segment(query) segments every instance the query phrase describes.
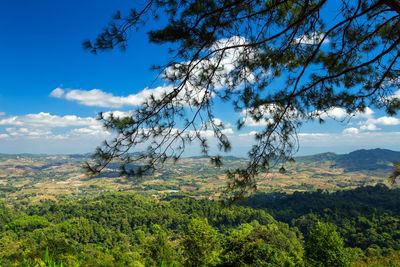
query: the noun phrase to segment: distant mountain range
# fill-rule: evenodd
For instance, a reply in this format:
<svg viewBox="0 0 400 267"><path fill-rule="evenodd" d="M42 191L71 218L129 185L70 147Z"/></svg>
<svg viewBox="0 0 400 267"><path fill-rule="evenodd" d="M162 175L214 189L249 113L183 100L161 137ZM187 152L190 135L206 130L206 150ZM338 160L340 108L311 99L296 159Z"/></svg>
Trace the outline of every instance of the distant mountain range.
<svg viewBox="0 0 400 267"><path fill-rule="evenodd" d="M346 172L363 171L388 170L393 168L393 163L400 160L400 152L384 149L376 148L378 149L363 149L354 151L347 154L336 154L331 152L318 154L309 156L297 157L296 160L297 162L308 163L323 162L330 161L332 168L343 168Z"/></svg>
<svg viewBox="0 0 400 267"><path fill-rule="evenodd" d="M317 154L313 155L296 157L295 160L297 163L308 164L316 164L329 163L331 168L342 168L346 172L369 171L387 171L393 169L393 163L400 161L400 152L384 149L377 148L375 149L363 149L354 151L347 154L337 154L330 152ZM31 154L0 154L0 161L2 160L24 158L30 158L35 159L49 157L53 155ZM62 157L62 162L68 162L68 159L75 161L86 161L91 159L91 153L87 153L85 154L59 155L56 157ZM222 158L226 161L232 163L240 161L246 161L246 158L242 158L233 156L226 156ZM209 156L195 156L189 157L187 159L201 160L206 158ZM110 165L109 168L114 169L118 168L119 164L115 163Z"/></svg>
<svg viewBox="0 0 400 267"><path fill-rule="evenodd" d="M347 154L338 154L331 152L317 154L306 156L300 156L295 158L296 163L311 164L318 164L326 162L330 162L330 168L343 168L345 172L368 171L376 171L374 170L386 171L393 168L393 163L400 161L400 152L387 149L375 148L377 149L363 149L354 151ZM226 161L239 161L246 160L246 158L231 156L226 156L222 158ZM208 156L194 156L189 159L201 159L208 158Z"/></svg>

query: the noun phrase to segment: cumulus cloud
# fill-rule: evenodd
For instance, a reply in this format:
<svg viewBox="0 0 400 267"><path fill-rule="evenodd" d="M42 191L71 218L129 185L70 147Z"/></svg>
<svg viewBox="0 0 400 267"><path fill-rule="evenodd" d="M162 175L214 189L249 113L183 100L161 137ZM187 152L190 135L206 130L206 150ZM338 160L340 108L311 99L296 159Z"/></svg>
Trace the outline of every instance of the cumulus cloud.
<svg viewBox="0 0 400 267"><path fill-rule="evenodd" d="M105 138L111 135L111 133L107 131L100 125L90 125L92 126L82 128L78 128L71 130L69 134L74 135L90 135L98 137L103 137Z"/></svg>
<svg viewBox="0 0 400 267"><path fill-rule="evenodd" d="M369 119L365 121L359 122L360 126L360 129L366 131L366 130L371 131L380 130L380 128L377 128L376 125L387 126L393 126L400 125L400 119L393 117L384 116L376 119L374 118L369 118Z"/></svg>
<svg viewBox="0 0 400 267"><path fill-rule="evenodd" d="M299 133L298 136L301 137L325 137L330 135L326 133L325 133Z"/></svg>
<svg viewBox="0 0 400 267"><path fill-rule="evenodd" d="M371 108L367 107L362 111L357 111L353 114L352 115L353 117L358 119L359 118L372 118L374 113L374 112Z"/></svg>
<svg viewBox="0 0 400 267"><path fill-rule="evenodd" d="M4 125L23 126L26 128L38 128L42 127L51 128L60 127L79 126L83 126L96 124L99 122L95 118L89 117L84 118L73 115L57 116L59 115L52 115L49 113L41 112L37 114L29 114L21 116L13 116L6 118L0 120L0 125Z"/></svg>
<svg viewBox="0 0 400 267"><path fill-rule="evenodd" d="M23 125L23 123L22 122L18 120L18 116L14 116L10 117L3 119L0 120L0 125Z"/></svg>
<svg viewBox="0 0 400 267"><path fill-rule="evenodd" d="M137 106L141 105L152 95L156 98L160 98L164 94L172 91L174 87L170 86L162 86L152 89L146 88L140 92L136 94L132 94L125 97L123 96L115 96L111 93L107 93L99 89L93 89L88 91L75 89L66 92L62 89L58 88L54 89L50 94L50 96L78 102L80 104L88 106L94 106L110 108L119 108L125 106Z"/></svg>
<svg viewBox="0 0 400 267"><path fill-rule="evenodd" d="M264 118L257 121L250 117L247 117L243 119L244 124L249 127L263 127L268 125L269 124L273 124L274 122L274 120L272 119L264 119Z"/></svg>
<svg viewBox="0 0 400 267"><path fill-rule="evenodd" d="M391 95L383 98L380 100L383 102L388 102L392 101L396 99L400 100L400 89L398 90ZM399 83L400 79L396 78L398 79L393 80L392 83Z"/></svg>
<svg viewBox="0 0 400 267"><path fill-rule="evenodd" d="M105 112L103 113L103 117L108 118L112 115L110 114L112 114L114 118L121 118L128 117L133 115L133 111L121 111L115 110L117 111L111 111Z"/></svg>
<svg viewBox="0 0 400 267"><path fill-rule="evenodd" d="M199 133L201 136L206 137L213 137L214 135L214 131L212 130L200 130ZM226 135L233 135L234 133L233 129L229 128L221 130L222 133ZM191 131L189 132L193 135L197 133L195 131Z"/></svg>
<svg viewBox="0 0 400 267"><path fill-rule="evenodd" d="M232 128L226 128L228 129L224 129L221 131L223 134L230 135L234 134L234 132Z"/></svg>
<svg viewBox="0 0 400 267"><path fill-rule="evenodd" d="M217 118L214 118L208 122L211 124L211 123L216 125L219 126L224 124L221 119Z"/></svg>
<svg viewBox="0 0 400 267"><path fill-rule="evenodd" d="M220 119L218 118L214 118L210 120L205 123L204 124L203 126L207 128L212 127L213 124L218 127L225 127L223 128L227 127L228 128L232 126L232 124L228 122L224 122Z"/></svg>
<svg viewBox="0 0 400 267"><path fill-rule="evenodd" d="M235 83L230 75L234 71L240 70L237 75L243 82L245 81L251 83L255 81L255 75L247 68L237 68L240 64L239 62L245 59L250 60L255 57L256 51L250 48L241 46L247 44L248 40L246 38L239 36L233 36L231 37L218 40L210 47L209 52L213 52L211 57L199 61L189 62L181 62L169 67L163 72L163 79L172 81L181 80L185 77L186 71L181 71L191 67L191 75L189 78L189 84L204 84L204 82L199 82L203 76L213 76L209 85L215 90L219 90ZM202 88L196 88L196 90L202 90Z"/></svg>
<svg viewBox="0 0 400 267"><path fill-rule="evenodd" d="M60 88L57 88L53 90L50 94L51 97L59 98L63 97L64 94L64 90Z"/></svg>
<svg viewBox="0 0 400 267"><path fill-rule="evenodd" d="M229 76L233 71L237 71L238 62L245 56L252 58L252 53L239 46L248 42L245 38L238 36L233 37L216 41L209 50L215 52L210 58L190 63L186 62L178 63L165 69L162 78L169 82L182 81L186 72L181 70L187 67L193 68L189 79L179 93L174 99L178 105L189 106L194 105L202 101L207 98L212 98L216 94L201 86L205 86L205 82L201 82L203 75L210 75L217 65L219 66L213 74L213 78L209 86L214 90L218 90L229 85L233 82ZM99 89L88 90L55 88L49 95L50 97L61 98L71 101L75 101L82 105L112 108L119 108L129 106L140 106L152 96L156 99L160 99L175 89L174 84L170 84L150 89L148 87L137 93L126 96L117 96ZM250 70L245 68L240 73L242 80L250 82L255 79L253 74ZM234 45L234 47L227 49L226 48Z"/></svg>
<svg viewBox="0 0 400 267"><path fill-rule="evenodd" d="M371 119L367 120L367 123L373 123L379 125L389 126L398 125L400 124L400 119L394 117L390 117L384 116L377 119Z"/></svg>
<svg viewBox="0 0 400 267"><path fill-rule="evenodd" d="M352 127L348 128L347 128L343 130L343 134L347 134L351 135L360 133L359 132L359 129Z"/></svg>
<svg viewBox="0 0 400 267"><path fill-rule="evenodd" d="M38 137L51 134L51 131L43 129L30 129L22 127L23 128L7 128L6 130L9 136L15 137L16 136Z"/></svg>
<svg viewBox="0 0 400 267"><path fill-rule="evenodd" d="M367 123L369 124L362 125L360 128L360 130L366 130L371 131L380 130L380 129L376 127L376 125L372 123Z"/></svg>
<svg viewBox="0 0 400 267"><path fill-rule="evenodd" d="M5 112L0 112L0 117L5 115Z"/></svg>
<svg viewBox="0 0 400 267"><path fill-rule="evenodd" d="M267 104L251 109L246 109L241 111L240 115L243 121L246 126L253 127L266 126L274 123L273 117L276 112L282 111L285 108L275 104ZM298 112L293 106L286 111L285 118L287 120L293 120L298 119ZM252 115L255 115L259 120L253 119Z"/></svg>
<svg viewBox="0 0 400 267"><path fill-rule="evenodd" d="M132 94L127 96L115 96L111 93L105 92L99 89L85 90L81 90L75 89L60 93L59 88L54 89L49 96L61 98L71 101L75 101L82 105L89 106L93 106L109 108L119 108L128 106L140 106L152 97L156 99L160 99L167 94L172 92L175 88L172 84L167 86L160 86L152 89L146 88L136 94ZM175 103L187 106L196 101L201 102L207 92L209 98L214 96L205 90L197 91L193 89L190 85L186 85L175 98Z"/></svg>
<svg viewBox="0 0 400 267"><path fill-rule="evenodd" d="M239 134L238 136L241 137L247 137L256 135L258 132L256 131L249 131L251 132Z"/></svg>
<svg viewBox="0 0 400 267"><path fill-rule="evenodd" d="M347 118L353 118L358 119L365 118L369 118L373 117L374 112L371 108L367 107L363 110L359 110L354 113L348 113L344 108L336 107L332 107L324 111L320 111L318 110L311 113L310 115L318 117L323 119L327 119L329 118L339 120Z"/></svg>
<svg viewBox="0 0 400 267"><path fill-rule="evenodd" d="M67 115L63 116L53 115L49 113L41 112L37 114L29 114L21 116L11 116L6 118L0 119L0 126L6 126L5 133L0 133L0 138L3 139L18 138L22 140L21 138L32 139L55 139L53 140L65 139L87 135L95 136L99 138L105 138L111 134L103 128L101 122L91 117L79 117L75 115ZM117 116L123 113L122 112L116 111Z"/></svg>
<svg viewBox="0 0 400 267"><path fill-rule="evenodd" d="M345 109L336 107L327 110L326 115L331 118L338 119L342 119L349 115L348 114Z"/></svg>
<svg viewBox="0 0 400 267"><path fill-rule="evenodd" d="M390 97L400 99L400 89L394 93L394 94Z"/></svg>
<svg viewBox="0 0 400 267"><path fill-rule="evenodd" d="M311 114L314 115L323 119L331 118L334 119L343 119L349 116L345 109L338 107L334 107L330 108L325 111L316 111Z"/></svg>

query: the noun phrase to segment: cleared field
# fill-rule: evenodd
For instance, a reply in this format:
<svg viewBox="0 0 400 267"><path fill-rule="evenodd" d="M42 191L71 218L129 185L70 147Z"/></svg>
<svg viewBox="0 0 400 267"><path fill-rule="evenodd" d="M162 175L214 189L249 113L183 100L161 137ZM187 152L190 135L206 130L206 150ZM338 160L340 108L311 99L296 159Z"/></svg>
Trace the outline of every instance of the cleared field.
<svg viewBox="0 0 400 267"><path fill-rule="evenodd" d="M197 198L218 198L225 189L226 181L225 170L231 168L243 167L246 163L245 159L231 157L225 158L223 167L217 168L210 164L210 160L204 157L184 158L175 164L171 161L167 161L164 166L154 173L140 178L131 178L119 177L117 170L118 162L113 163L98 177L87 177L82 168L83 163L90 160L89 156L83 155L76 156L60 155L53 156L23 155L8 155L0 154L0 201L19 200L34 203L41 199L59 197L90 197L105 192L127 191L150 195L155 198L163 198L173 195L190 195ZM331 153L298 158L295 163L286 165L286 172L282 173L273 168L269 173L261 173L258 178L258 190L262 192L282 192L291 193L295 191L325 190L332 191L343 189L351 189L359 186L374 185L378 183L384 183L389 186L388 179L390 172L390 162L377 158L375 170L370 163L368 171L363 169L363 162L357 157L360 167L356 166L346 154L346 159L351 167L349 168L340 161L340 154L336 160ZM366 155L367 160L371 161L370 157Z"/></svg>

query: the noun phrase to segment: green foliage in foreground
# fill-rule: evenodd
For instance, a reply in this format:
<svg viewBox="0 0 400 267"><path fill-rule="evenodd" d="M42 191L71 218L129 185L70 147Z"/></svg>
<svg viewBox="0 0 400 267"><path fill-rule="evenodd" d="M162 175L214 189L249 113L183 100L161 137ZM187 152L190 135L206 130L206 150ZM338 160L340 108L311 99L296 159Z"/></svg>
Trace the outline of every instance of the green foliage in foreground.
<svg viewBox="0 0 400 267"><path fill-rule="evenodd" d="M336 231L336 227L334 225L318 222L311 231L310 234L309 239L305 248L305 255L307 263L311 266L318 266L322 267L327 266L336 267L334 266L341 267L350 266L351 262L351 252L344 248L343 244L343 240Z"/></svg>
<svg viewBox="0 0 400 267"><path fill-rule="evenodd" d="M95 198L64 202L44 201L34 206L25 207L16 205L12 209L0 204L0 266L170 266L348 266L356 262L360 266L372 264L376 266L398 265L400 261L399 246L400 234L400 208L399 190L390 190L381 186L376 186L332 194L321 192L286 195L270 195L268 201L259 197L258 208L241 206L223 207L219 203L206 200L180 199L156 202L155 200L132 194L105 194ZM276 221L268 212L285 222ZM251 198L248 205L254 205Z"/></svg>
<svg viewBox="0 0 400 267"><path fill-rule="evenodd" d="M35 260L30 259L26 259L26 258L19 262L17 261L12 262L10 259L8 263L7 264L5 260L3 263L4 266L10 266L29 267L33 266L38 267L68 267L68 265L64 265L61 261L57 262L53 260L52 256L49 253L48 248L46 248L44 259L33 259ZM77 263L73 265L69 265L72 267L78 267L80 263Z"/></svg>
<svg viewBox="0 0 400 267"><path fill-rule="evenodd" d="M300 245L300 258L302 254L302 237L298 231L276 221L264 211L243 207L224 208L218 203L205 200L179 199L157 203L155 200L131 194L109 194L90 199L66 202L45 201L36 206L24 207L16 207L12 210L3 206L0 213L0 257L2 262L23 262L23 259L32 259L43 258L47 247L52 254L56 262L62 261L66 265L78 263L82 266L158 266L161 262L165 266L176 266L189 265L196 266L200 263L210 265L223 264L228 252L223 244L233 230L247 223L256 223L276 229L275 234L288 237L284 239L288 242L295 237ZM279 248L274 248L274 253L278 253Z"/></svg>
<svg viewBox="0 0 400 267"><path fill-rule="evenodd" d="M217 235L217 233L208 223L208 222L201 219L192 219L189 224L185 230L182 244L184 246L187 257L187 265L191 266L212 265L216 265L219 261L219 256L221 249Z"/></svg>

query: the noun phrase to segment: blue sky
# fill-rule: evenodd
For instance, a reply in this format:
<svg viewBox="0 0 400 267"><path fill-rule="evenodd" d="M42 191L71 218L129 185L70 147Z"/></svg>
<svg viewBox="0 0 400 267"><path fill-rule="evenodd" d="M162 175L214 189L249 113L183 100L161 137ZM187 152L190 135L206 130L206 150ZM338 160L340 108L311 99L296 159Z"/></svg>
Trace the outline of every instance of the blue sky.
<svg viewBox="0 0 400 267"><path fill-rule="evenodd" d="M94 55L82 49L82 41L94 38L105 26L117 9L126 10L132 6L133 1L123 0L106 1L44 0L39 1L3 0L0 9L0 153L80 153L91 152L101 141L110 136L94 118L98 113L111 111L126 112L136 107L146 94L147 88L156 92L169 85L162 82L153 83L156 74L150 70L150 65L167 63L168 58L167 47L149 44L145 30L134 34L126 52L115 50ZM374 148L378 147L400 150L400 116L389 118L382 111L369 109L364 114L357 114L353 119L340 122L346 115L342 109L333 109L328 114L339 121L328 119L325 124L308 123L299 130L300 148L299 155L330 151L339 153L343 153L362 148ZM232 125L241 115L235 112L227 105L219 104L216 108L216 116L226 124L233 147L232 154L244 155L251 145L253 140L252 133L262 127L249 122L247 127L239 132ZM196 154L199 150L192 146L188 154ZM152 22L151 27L162 22Z"/></svg>

